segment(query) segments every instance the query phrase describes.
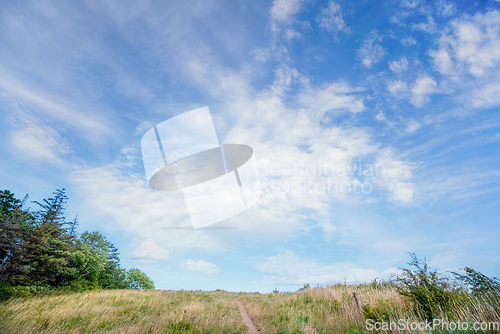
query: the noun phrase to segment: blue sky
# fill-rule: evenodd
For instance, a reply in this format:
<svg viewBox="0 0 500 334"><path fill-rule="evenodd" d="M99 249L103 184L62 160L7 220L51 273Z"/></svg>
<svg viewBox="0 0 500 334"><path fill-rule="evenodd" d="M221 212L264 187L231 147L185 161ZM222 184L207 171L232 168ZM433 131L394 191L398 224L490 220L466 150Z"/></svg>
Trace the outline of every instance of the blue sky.
<svg viewBox="0 0 500 334"><path fill-rule="evenodd" d="M150 275L160 289L222 289L244 291L294 290L306 283L313 285L386 278L409 259L408 251L427 258L431 266L445 272L468 266L492 276L500 274L500 174L500 1L323 1L277 0L271 1L174 1L3 2L0 8L0 121L1 188L13 191L19 197L29 194L32 201L47 197L57 188L66 188L69 198L67 218L79 217L81 230L100 230L120 249L123 267L138 267ZM263 192L260 201L246 211L219 224L233 229L189 230L189 215L181 193L157 192L147 187L141 155L140 137L154 125L178 114L208 105L220 142L252 145L258 162ZM328 189L332 184L343 185L345 191Z"/></svg>

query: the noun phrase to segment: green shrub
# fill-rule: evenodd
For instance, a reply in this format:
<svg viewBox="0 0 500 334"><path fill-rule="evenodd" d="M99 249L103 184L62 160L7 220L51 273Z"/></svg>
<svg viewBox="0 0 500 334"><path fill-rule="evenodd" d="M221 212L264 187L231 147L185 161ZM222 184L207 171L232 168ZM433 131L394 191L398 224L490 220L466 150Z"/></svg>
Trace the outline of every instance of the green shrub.
<svg viewBox="0 0 500 334"><path fill-rule="evenodd" d="M175 323L172 323L169 327L172 331L174 333L181 333L187 330L192 329L193 325L193 323L185 320L181 320Z"/></svg>
<svg viewBox="0 0 500 334"><path fill-rule="evenodd" d="M51 290L49 287L39 286L12 286L7 288L9 296L6 298L25 298L30 297L41 294L46 294Z"/></svg>
<svg viewBox="0 0 500 334"><path fill-rule="evenodd" d="M497 312L500 312L500 280L497 278L490 278L481 273L474 270L468 267L463 268L464 274L455 272L453 274L455 278L462 286L462 288L474 296L482 299L492 305Z"/></svg>
<svg viewBox="0 0 500 334"><path fill-rule="evenodd" d="M409 253L412 259L408 265L415 267L415 270L402 268L402 273L396 276L393 280L395 284L397 291L402 295L409 298L414 304L418 314L431 321L435 318L446 313L452 305L453 299L455 294L448 282L448 278L443 277L436 271L430 271L426 262L418 259L414 253Z"/></svg>
<svg viewBox="0 0 500 334"><path fill-rule="evenodd" d="M365 318L374 320L376 322L389 322L390 318L388 309L384 307L378 306L372 308L370 305L365 305L363 306L362 307L362 313Z"/></svg>
<svg viewBox="0 0 500 334"><path fill-rule="evenodd" d="M10 285L4 280L0 280L0 300L5 300L9 299L12 295L12 290Z"/></svg>

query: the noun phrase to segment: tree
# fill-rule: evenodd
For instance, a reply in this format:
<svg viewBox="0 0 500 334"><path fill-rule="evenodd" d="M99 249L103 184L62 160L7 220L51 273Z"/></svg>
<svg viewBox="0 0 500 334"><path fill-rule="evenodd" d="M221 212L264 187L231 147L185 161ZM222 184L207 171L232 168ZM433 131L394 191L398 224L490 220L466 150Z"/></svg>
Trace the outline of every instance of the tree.
<svg viewBox="0 0 500 334"><path fill-rule="evenodd" d="M11 214L6 217L2 217L0 224L0 279L6 279L13 275L20 274L23 272L23 267L21 263L23 248L22 237L20 225L17 221L20 216Z"/></svg>
<svg viewBox="0 0 500 334"><path fill-rule="evenodd" d="M78 217L77 215L74 220L71 222L67 223L69 226L68 232L71 236L76 237L77 237L77 228L79 224Z"/></svg>
<svg viewBox="0 0 500 334"><path fill-rule="evenodd" d="M93 253L87 246L83 246L71 253L71 259L70 264L73 270L71 273L72 278L68 281L77 281L82 289L91 289L100 287L99 281L99 277L106 265L106 260Z"/></svg>
<svg viewBox="0 0 500 334"><path fill-rule="evenodd" d="M82 265L83 263L81 260L83 255L81 253L88 254L84 257L87 259L85 270L90 271L95 275L98 283L102 288L109 289L126 288L126 284L125 282L126 276L124 270L120 268L119 255L117 248L103 236L100 232L96 231L91 232L85 231L76 242L76 249L78 253L79 262L73 262ZM97 260L95 261L91 260L93 256Z"/></svg>
<svg viewBox="0 0 500 334"><path fill-rule="evenodd" d="M67 197L65 194L65 188L61 189L57 189L53 193L54 197L52 198L45 199L41 202L33 201L41 207L35 214L36 221L40 224L52 223L61 227L66 224L64 213L65 209L64 206L67 202Z"/></svg>
<svg viewBox="0 0 500 334"><path fill-rule="evenodd" d="M6 279L13 275L22 273L24 268L20 261L23 255L23 247L22 232L21 228L26 225L25 222L28 214L21 209L22 205L27 197L22 201L14 197L14 194L8 190L0 191L0 279Z"/></svg>
<svg viewBox="0 0 500 334"><path fill-rule="evenodd" d="M36 203L39 207L38 211L31 212L22 208L27 196L22 200L17 199L9 190L0 191L0 298L9 298L15 286L36 286L44 289L54 287L68 287L73 290L84 290L97 288L112 289L154 289L154 284L148 276L138 269L134 269L127 271L121 268L118 249L98 231L86 232L77 237L78 220L76 216L73 222L66 222L64 215L67 198L64 190L57 189L52 197Z"/></svg>
<svg viewBox="0 0 500 334"><path fill-rule="evenodd" d="M25 229L23 234L24 246L24 255L21 261L24 265L27 274L21 276L17 275L14 280L15 283L21 285L56 286L60 285L65 281L65 277L72 272L69 266L71 251L70 239L59 226L52 223L45 223L40 225L35 226Z"/></svg>
<svg viewBox="0 0 500 334"><path fill-rule="evenodd" d="M63 214L65 209L64 206L67 198L63 189L53 192L54 198L44 199L42 203L34 202L40 206L40 209L29 216L26 226L22 228L23 252L22 258L20 262L23 266L25 271L22 275L13 275L12 280L13 284L24 285L55 286L61 285L72 271L69 266L71 247L74 238L66 232L66 229L62 226L66 223Z"/></svg>
<svg viewBox="0 0 500 334"><path fill-rule="evenodd" d="M77 242L77 247L84 245L89 248L92 252L101 257L111 262L119 263L119 254L117 248L103 236L100 232L96 231L91 232L85 231L80 237Z"/></svg>
<svg viewBox="0 0 500 334"><path fill-rule="evenodd" d="M5 191L0 191L0 218L6 215L10 212L18 208L22 205L22 201L14 197L14 194L12 193L8 190L3 190Z"/></svg>
<svg viewBox="0 0 500 334"><path fill-rule="evenodd" d="M154 282L143 272L139 269L134 268L127 271L127 287L130 289L155 289Z"/></svg>

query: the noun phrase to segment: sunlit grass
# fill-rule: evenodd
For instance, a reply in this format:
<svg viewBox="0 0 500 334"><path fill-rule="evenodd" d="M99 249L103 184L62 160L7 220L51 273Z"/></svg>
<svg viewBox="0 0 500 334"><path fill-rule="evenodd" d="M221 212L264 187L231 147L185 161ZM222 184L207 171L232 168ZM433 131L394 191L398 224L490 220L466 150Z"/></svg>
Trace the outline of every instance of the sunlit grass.
<svg viewBox="0 0 500 334"><path fill-rule="evenodd" d="M246 333L247 329L243 322L235 301L237 297L245 306L260 332L271 334L330 333L371 333L365 329L367 317L380 321L397 321L401 318L415 323L425 318L416 312L413 304L389 284L337 285L327 287L308 288L295 293L277 292L268 294L250 293L230 293L222 291L205 292L201 291L121 290L106 290L81 293L13 299L0 303L0 333L206 333ZM493 301L465 294L455 296L452 307L442 317L451 321L479 322L499 321L500 315ZM361 310L357 309L352 292L357 294ZM411 333L425 333L417 330Z"/></svg>
<svg viewBox="0 0 500 334"><path fill-rule="evenodd" d="M0 303L0 333L101 333L105 332L134 333L245 333L246 329L234 300L238 295L221 291L213 292L189 291L169 291L105 290L103 291L55 296L34 297L27 299L15 299Z"/></svg>
<svg viewBox="0 0 500 334"><path fill-rule="evenodd" d="M398 293L392 285L345 285L339 284L328 287L309 288L295 293L251 294L242 295L239 299L246 307L250 316L261 330L266 333L297 333L370 333L366 328L366 319L374 316L376 321L388 321L397 322L400 318L412 322L421 322L423 317L416 312L413 304ZM441 316L450 321L464 321L469 323L495 321L500 321L500 316L489 301L473 297L469 295L467 299L457 300L450 312ZM353 295L354 291L357 296L362 310L358 311ZM426 333L417 330L411 333ZM370 313L363 310L372 310Z"/></svg>

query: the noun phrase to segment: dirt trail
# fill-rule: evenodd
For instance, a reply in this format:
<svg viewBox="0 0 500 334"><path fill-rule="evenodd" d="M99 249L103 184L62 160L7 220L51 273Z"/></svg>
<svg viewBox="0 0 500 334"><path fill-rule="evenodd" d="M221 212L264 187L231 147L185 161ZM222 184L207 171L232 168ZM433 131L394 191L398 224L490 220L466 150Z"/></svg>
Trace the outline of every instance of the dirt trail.
<svg viewBox="0 0 500 334"><path fill-rule="evenodd" d="M249 316L247 312L247 311L242 303L236 299L235 299L242 317L244 321L248 328L248 333L251 334L255 334L264 333L258 331L255 325Z"/></svg>

